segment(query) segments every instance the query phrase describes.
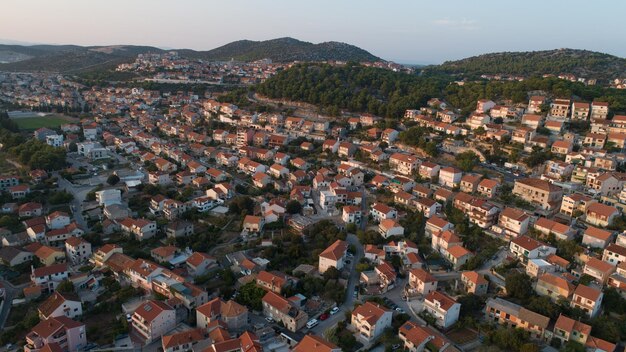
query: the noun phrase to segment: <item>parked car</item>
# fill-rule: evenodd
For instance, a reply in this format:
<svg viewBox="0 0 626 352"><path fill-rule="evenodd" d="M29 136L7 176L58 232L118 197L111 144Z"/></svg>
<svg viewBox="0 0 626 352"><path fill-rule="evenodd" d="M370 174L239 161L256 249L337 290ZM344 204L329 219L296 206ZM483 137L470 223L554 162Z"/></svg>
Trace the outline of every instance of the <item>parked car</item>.
<svg viewBox="0 0 626 352"><path fill-rule="evenodd" d="M334 307L334 308L330 310L330 315L333 315L339 312L339 308L338 307Z"/></svg>
<svg viewBox="0 0 626 352"><path fill-rule="evenodd" d="M325 313L323 314L321 314L319 318L320 321L324 321L324 320L328 319L329 315L330 314Z"/></svg>

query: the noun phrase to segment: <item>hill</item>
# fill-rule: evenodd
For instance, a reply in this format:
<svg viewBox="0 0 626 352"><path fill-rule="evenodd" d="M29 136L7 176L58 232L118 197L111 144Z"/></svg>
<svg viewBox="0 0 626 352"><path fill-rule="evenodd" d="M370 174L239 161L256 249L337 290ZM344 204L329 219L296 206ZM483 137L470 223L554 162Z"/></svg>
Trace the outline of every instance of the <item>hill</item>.
<svg viewBox="0 0 626 352"><path fill-rule="evenodd" d="M448 81L431 78L426 78L379 68L366 67L359 65L332 66L324 64L298 64L273 76L260 85L256 87L257 92L271 98L301 101L318 105L328 114L339 115L340 110L344 109L355 112L366 112L387 117L403 116L405 109L411 109L421 106L430 98L438 96Z"/></svg>
<svg viewBox="0 0 626 352"><path fill-rule="evenodd" d="M35 45L31 46L11 45L0 45L0 71L47 72L76 73L88 71L99 71L111 69L120 63L132 61L140 53L157 53L165 51L156 47L124 45L83 47L72 45ZM336 60L345 61L380 61L381 59L364 50L352 45L336 42L326 42L317 44L301 41L291 38L280 38L266 41L254 41L244 40L233 42L209 51L198 51L187 49L181 49L177 50L181 56L193 59L214 60L225 60L252 61L267 58L277 62Z"/></svg>
<svg viewBox="0 0 626 352"><path fill-rule="evenodd" d="M520 81L482 81L468 82L463 85L451 84L451 77L445 75L421 76L395 72L389 70L356 65L334 66L318 64L298 64L277 74L255 88L257 92L271 98L305 102L317 105L327 114L339 115L341 111L364 112L395 119L402 117L406 109L414 109L424 106L428 99L434 97L442 98L454 107L462 110L463 115L467 116L474 110L478 99L510 100L516 103L528 102L528 91L541 90L555 97L571 97L577 100L588 101L607 101L614 113L626 112L626 91L598 86L588 86L578 82L571 82L552 77L547 78L533 77Z"/></svg>
<svg viewBox="0 0 626 352"><path fill-rule="evenodd" d="M325 42L317 44L310 43L287 37L263 41L258 41L242 40L233 42L206 52L179 51L183 56L194 57L209 60L227 60L234 59L240 61L253 61L266 58L271 59L276 62L309 61L323 61L328 60L351 61L381 61L383 60L362 49L355 46L339 42Z"/></svg>
<svg viewBox="0 0 626 352"><path fill-rule="evenodd" d="M0 71L49 72L80 72L85 70L109 68L114 68L117 64L134 60L137 54L149 52L162 52L162 50L155 47L122 45L110 46L98 46L86 47L70 45L37 45L31 46L9 45L0 45L0 62L7 62L0 64ZM10 58L18 58L13 60Z"/></svg>
<svg viewBox="0 0 626 352"><path fill-rule="evenodd" d="M430 66L424 69L424 73L435 73L458 74L470 77L480 76L484 74L491 75L498 74L527 76L538 76L546 74L572 74L578 77L594 78L606 81L615 78L621 78L626 70L626 59L603 53L584 50L568 49L557 49L555 50L520 52L505 52L485 54L454 61L448 61L440 65Z"/></svg>

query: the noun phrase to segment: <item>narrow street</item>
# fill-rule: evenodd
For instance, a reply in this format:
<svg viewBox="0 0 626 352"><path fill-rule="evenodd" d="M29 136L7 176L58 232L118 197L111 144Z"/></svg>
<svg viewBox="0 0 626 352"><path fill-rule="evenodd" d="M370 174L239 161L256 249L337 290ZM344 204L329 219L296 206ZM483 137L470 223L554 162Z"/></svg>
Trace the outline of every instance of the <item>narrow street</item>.
<svg viewBox="0 0 626 352"><path fill-rule="evenodd" d="M11 309L13 299L17 297L22 289L28 285L28 283L23 285L15 286L9 282L3 279L0 279L0 283L4 286L5 290L5 297L3 306L0 312L0 331L3 330Z"/></svg>

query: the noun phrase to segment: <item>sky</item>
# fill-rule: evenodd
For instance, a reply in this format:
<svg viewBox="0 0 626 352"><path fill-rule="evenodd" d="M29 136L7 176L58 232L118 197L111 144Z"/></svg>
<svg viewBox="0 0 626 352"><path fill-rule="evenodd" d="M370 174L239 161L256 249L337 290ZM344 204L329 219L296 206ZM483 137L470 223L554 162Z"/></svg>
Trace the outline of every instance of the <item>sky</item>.
<svg viewBox="0 0 626 352"><path fill-rule="evenodd" d="M265 0L52 0L3 0L0 13L0 42L91 45L113 45L122 44L147 45L165 48L184 48L207 50L241 39L260 40L289 37L311 42L338 41L356 45L381 58L401 63L433 64L491 52L541 50L564 48L586 49L626 57L626 30L623 23L623 15L626 11L626 0L602 0L597 2L574 0L437 0Z"/></svg>

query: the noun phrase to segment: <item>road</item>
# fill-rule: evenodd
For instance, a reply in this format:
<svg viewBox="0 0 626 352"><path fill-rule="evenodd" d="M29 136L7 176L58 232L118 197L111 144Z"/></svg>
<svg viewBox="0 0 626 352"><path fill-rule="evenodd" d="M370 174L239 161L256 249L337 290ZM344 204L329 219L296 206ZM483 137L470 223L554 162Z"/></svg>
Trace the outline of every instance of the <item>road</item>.
<svg viewBox="0 0 626 352"><path fill-rule="evenodd" d="M5 290L5 296L4 303L2 309L0 313L0 331L3 330L11 308L13 299L17 297L23 288L28 285L28 283L23 285L17 286L12 285L11 283L3 279L0 279L0 283L4 286Z"/></svg>
<svg viewBox="0 0 626 352"><path fill-rule="evenodd" d="M349 234L346 239L348 243L356 248L356 252L351 260L350 269L350 276L348 282L345 299L343 303L339 307L340 311L333 315L332 315L326 320L320 322L317 326L310 330L312 332L320 336L324 336L324 332L328 329L334 327L337 323L345 318L345 312L351 312L354 305L356 299L355 299L353 294L355 287L359 282L360 277L360 273L355 270L356 265L364 255L363 246L354 234Z"/></svg>
<svg viewBox="0 0 626 352"><path fill-rule="evenodd" d="M93 186L87 185L81 186L73 184L59 175L58 172L54 172L53 176L57 178L58 185L59 189L64 190L73 195L73 199L71 203L70 203L73 215L75 220L80 227L86 231L88 228L87 223L84 218L82 214L82 203L86 198L87 194L93 189Z"/></svg>

